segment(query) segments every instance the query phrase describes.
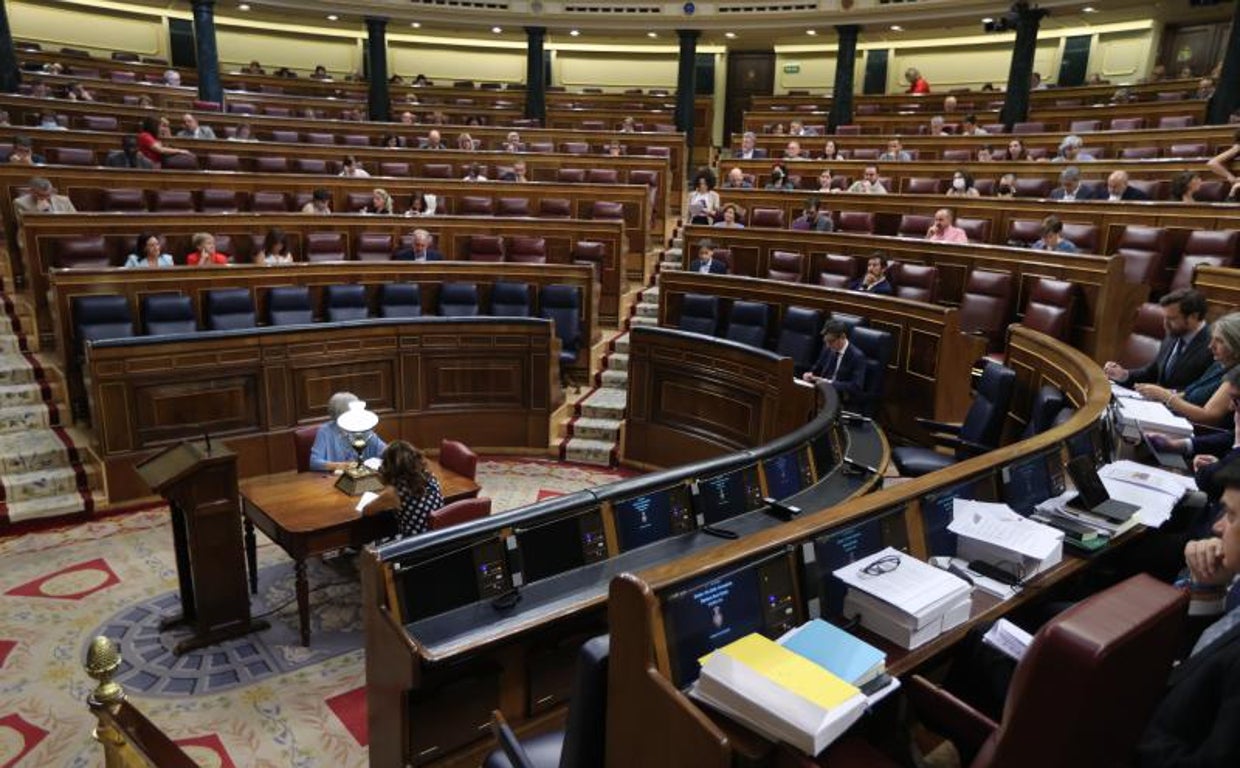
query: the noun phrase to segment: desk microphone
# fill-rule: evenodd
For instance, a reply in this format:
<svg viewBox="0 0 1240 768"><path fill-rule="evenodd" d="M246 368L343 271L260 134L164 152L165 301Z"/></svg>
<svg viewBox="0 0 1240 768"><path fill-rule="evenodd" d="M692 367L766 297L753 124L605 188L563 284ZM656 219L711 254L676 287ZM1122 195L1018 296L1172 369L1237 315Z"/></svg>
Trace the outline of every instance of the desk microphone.
<svg viewBox="0 0 1240 768"><path fill-rule="evenodd" d="M718 527L708 524L699 524L698 531L705 534L717 537L722 539L735 540L739 538L739 534L734 531Z"/></svg>
<svg viewBox="0 0 1240 768"><path fill-rule="evenodd" d="M860 462L847 456L842 456L843 463L854 470L851 474L867 473L876 475L881 474L877 468Z"/></svg>
<svg viewBox="0 0 1240 768"><path fill-rule="evenodd" d="M491 606L498 611L507 610L513 608L522 598L519 588L514 587L494 598L491 602Z"/></svg>
<svg viewBox="0 0 1240 768"><path fill-rule="evenodd" d="M840 418L846 423L850 424L867 423L872 423L873 419L862 414L849 411L841 410L839 413Z"/></svg>
<svg viewBox="0 0 1240 768"><path fill-rule="evenodd" d="M801 508L783 504L777 500L771 497L765 497L761 500L766 505L765 509L767 513L783 521L790 521L801 513Z"/></svg>

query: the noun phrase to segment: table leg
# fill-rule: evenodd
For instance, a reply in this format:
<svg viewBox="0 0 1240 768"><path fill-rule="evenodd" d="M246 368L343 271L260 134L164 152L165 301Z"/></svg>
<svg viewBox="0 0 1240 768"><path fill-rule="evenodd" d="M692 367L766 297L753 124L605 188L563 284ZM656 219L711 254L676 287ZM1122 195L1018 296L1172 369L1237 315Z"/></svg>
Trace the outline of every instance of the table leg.
<svg viewBox="0 0 1240 768"><path fill-rule="evenodd" d="M249 518L244 518L244 539L247 562L249 573L249 584L251 594L257 594L257 568L256 545L256 538L254 526Z"/></svg>
<svg viewBox="0 0 1240 768"><path fill-rule="evenodd" d="M309 595L306 564L303 558L294 561L296 593L298 608L301 641L303 646L310 647L310 628Z"/></svg>

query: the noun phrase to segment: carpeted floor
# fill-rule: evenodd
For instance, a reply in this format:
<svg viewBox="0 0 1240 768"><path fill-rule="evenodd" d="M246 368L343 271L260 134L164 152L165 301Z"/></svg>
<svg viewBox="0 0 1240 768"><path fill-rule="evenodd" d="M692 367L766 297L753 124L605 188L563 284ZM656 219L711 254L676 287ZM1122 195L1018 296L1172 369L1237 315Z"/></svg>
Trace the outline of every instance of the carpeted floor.
<svg viewBox="0 0 1240 768"><path fill-rule="evenodd" d="M363 767L367 763L360 601L356 572L350 561L311 564L312 649L297 645L291 562L278 547L264 541L259 549L260 587L253 612L271 612L272 630L177 659L167 651L174 638L153 630L159 616L176 608L176 574L166 510L161 508L0 539L0 758L0 768L103 765L102 752L90 739L93 722L84 702L93 684L82 669L85 648L96 633L120 640L126 665L120 679L132 701L203 766ZM498 511L619 479L619 471L538 460L507 459L481 461L478 480Z"/></svg>

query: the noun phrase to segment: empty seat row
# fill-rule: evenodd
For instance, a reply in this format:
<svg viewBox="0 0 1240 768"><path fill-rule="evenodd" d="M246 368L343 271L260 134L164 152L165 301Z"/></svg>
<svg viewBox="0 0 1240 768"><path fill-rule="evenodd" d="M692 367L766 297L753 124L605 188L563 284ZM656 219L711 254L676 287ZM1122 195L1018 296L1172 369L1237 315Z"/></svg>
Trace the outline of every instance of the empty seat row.
<svg viewBox="0 0 1240 768"><path fill-rule="evenodd" d="M412 245L410 235L396 236L389 232L361 232L352 239L341 231L316 231L303 234L293 233L288 234L288 248L297 260L309 262L362 261L390 261L397 252ZM55 241L52 266L56 268L107 268L123 264L136 236L107 237L99 235L60 238ZM546 239L542 237L475 235L468 238L463 254L445 254L446 258L476 261L505 261L521 263L547 263ZM228 255L234 263L249 263L261 248L265 234L215 234L216 251ZM606 255L606 244L594 241L578 241L573 244L572 260L601 264ZM165 250L176 254L180 264L180 254L190 252L189 234L176 236L181 248L169 246L165 241Z"/></svg>
<svg viewBox="0 0 1240 768"><path fill-rule="evenodd" d="M561 345L561 361L575 363L581 342L580 307L581 298L575 286L551 284L539 288L535 307L530 283L497 282L490 287L490 305L484 312L477 283L444 282L438 289L438 308L440 317L540 317L553 320ZM323 287L320 317L327 322L344 322L373 318L415 318L423 315L421 286L414 283L388 283L376 287L371 298L362 284L330 285ZM75 297L71 303L77 345L92 341L136 336L128 299L120 295L88 295ZM146 295L140 300L141 332L147 336L194 333L199 330L198 316L190 296L177 293ZM207 290L204 295L202 311L204 330L233 331L259 327L254 297L247 288ZM266 290L267 326L284 326L314 323L316 319L309 286L277 286Z"/></svg>
<svg viewBox="0 0 1240 768"><path fill-rule="evenodd" d="M1107 124L1106 129L1116 131L1124 130L1129 131L1148 128L1165 129L1174 129L1191 127L1196 123L1192 115L1160 116L1154 123L1147 123L1144 118L1112 118ZM1045 121L1034 120L1015 123L1012 130L1014 134L1062 133L1062 129L1051 129ZM1099 119L1071 120L1067 132L1073 133L1082 133L1104 130L1103 121ZM845 124L837 127L836 134L841 135L860 135L864 132L862 124ZM986 123L978 125L990 134L1002 134L1008 132L1004 123ZM775 132L777 123L763 123L762 132L768 134ZM858 115L876 114L869 110L869 105L859 105L857 111ZM918 125L917 132L923 133L928 131L928 126ZM916 103L915 109L920 109L921 105Z"/></svg>

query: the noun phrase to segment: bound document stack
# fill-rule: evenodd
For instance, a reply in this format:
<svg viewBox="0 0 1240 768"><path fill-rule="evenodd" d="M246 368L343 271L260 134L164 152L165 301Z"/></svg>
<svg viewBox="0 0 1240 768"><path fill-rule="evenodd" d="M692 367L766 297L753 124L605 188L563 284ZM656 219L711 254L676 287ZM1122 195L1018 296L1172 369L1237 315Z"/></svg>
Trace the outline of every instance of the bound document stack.
<svg viewBox="0 0 1240 768"><path fill-rule="evenodd" d="M889 547L879 552L834 571L834 575L849 586L844 603L844 614L849 617L859 616L862 626L906 649L916 648L967 620L970 614L972 598L971 584L955 575Z"/></svg>
<svg viewBox="0 0 1240 768"><path fill-rule="evenodd" d="M1062 561L1064 533L1056 528L1022 517L1006 504L955 499L953 503L953 519L947 529L957 535L957 556L969 561L980 561L1002 568L1007 564L1016 566L1014 576L1022 582Z"/></svg>
<svg viewBox="0 0 1240 768"><path fill-rule="evenodd" d="M865 711L866 699L858 689L812 661L754 632L703 658L700 676L690 695L706 703L773 740L786 742L809 755L816 755L848 729Z"/></svg>
<svg viewBox="0 0 1240 768"><path fill-rule="evenodd" d="M1186 419L1171 412L1164 404L1140 398L1117 397L1119 427L1124 437L1131 439L1139 438L1141 431L1162 433L1175 437L1191 437L1194 432L1192 424Z"/></svg>

